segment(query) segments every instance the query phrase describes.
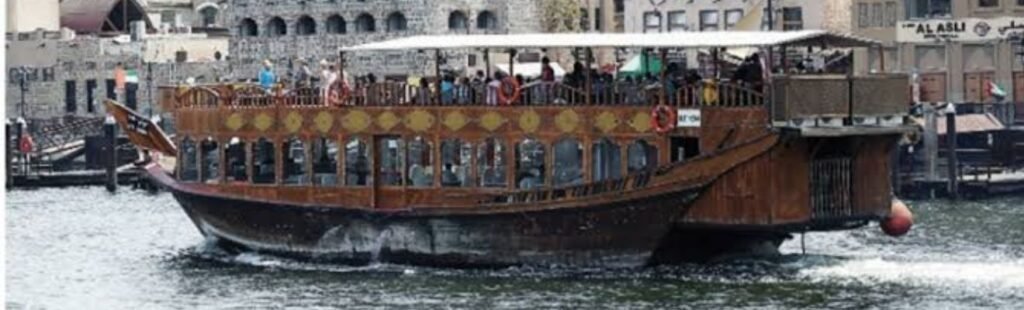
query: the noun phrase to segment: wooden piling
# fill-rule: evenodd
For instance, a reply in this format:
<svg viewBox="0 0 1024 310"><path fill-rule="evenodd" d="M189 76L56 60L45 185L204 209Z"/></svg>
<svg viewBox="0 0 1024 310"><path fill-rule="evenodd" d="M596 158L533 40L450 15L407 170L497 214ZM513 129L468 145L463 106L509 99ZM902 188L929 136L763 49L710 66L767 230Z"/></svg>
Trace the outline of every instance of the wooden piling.
<svg viewBox="0 0 1024 310"><path fill-rule="evenodd" d="M13 146L13 138L12 140L13 132L12 124L8 118L5 123L5 182L5 188L9 189L13 187L13 154L12 150Z"/></svg>
<svg viewBox="0 0 1024 310"><path fill-rule="evenodd" d="M106 189L112 193L116 192L117 186L117 126L116 122L112 116L107 116L103 126L105 140L107 141L106 146L107 161L106 164Z"/></svg>
<svg viewBox="0 0 1024 310"><path fill-rule="evenodd" d="M958 199L959 194L958 183L958 163L956 151L957 147L956 114L955 106L950 102L945 110L946 118L946 144L948 164L948 190L949 194L952 199Z"/></svg>

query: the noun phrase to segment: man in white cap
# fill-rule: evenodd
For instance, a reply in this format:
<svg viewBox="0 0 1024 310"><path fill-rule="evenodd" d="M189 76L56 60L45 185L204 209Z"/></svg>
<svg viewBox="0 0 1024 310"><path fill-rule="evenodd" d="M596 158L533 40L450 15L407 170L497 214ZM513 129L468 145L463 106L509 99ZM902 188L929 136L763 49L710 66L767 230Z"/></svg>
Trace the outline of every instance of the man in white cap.
<svg viewBox="0 0 1024 310"><path fill-rule="evenodd" d="M334 66L325 60L321 60L320 65L322 70L320 74L321 88L321 96L325 101L325 105L329 104L328 100L330 93L330 88L333 87L338 78L338 76L335 70Z"/></svg>
<svg viewBox="0 0 1024 310"><path fill-rule="evenodd" d="M260 72L259 77L259 82L261 86L264 90L270 91L276 82L276 77L273 71L273 63L269 60L264 60L263 64L263 68Z"/></svg>

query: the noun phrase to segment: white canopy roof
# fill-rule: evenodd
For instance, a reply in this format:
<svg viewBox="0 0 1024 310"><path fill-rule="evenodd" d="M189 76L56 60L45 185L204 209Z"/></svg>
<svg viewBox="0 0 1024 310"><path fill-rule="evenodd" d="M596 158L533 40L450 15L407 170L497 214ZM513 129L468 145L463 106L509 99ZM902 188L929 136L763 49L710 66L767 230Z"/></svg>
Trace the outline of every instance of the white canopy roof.
<svg viewBox="0 0 1024 310"><path fill-rule="evenodd" d="M800 31L728 31L706 32L642 33L550 33L495 35L436 35L407 37L341 48L345 51L369 51L392 50L430 49L499 48L561 48L586 47L679 48L744 47L774 46L783 44L794 45L825 45L837 47L867 46L881 44L874 40L819 30L802 30Z"/></svg>

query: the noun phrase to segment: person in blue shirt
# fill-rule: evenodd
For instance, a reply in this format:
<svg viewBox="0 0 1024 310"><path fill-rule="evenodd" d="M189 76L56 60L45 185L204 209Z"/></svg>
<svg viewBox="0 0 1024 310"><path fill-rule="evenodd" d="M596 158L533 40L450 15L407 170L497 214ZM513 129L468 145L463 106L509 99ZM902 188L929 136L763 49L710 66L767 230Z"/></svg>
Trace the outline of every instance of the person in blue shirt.
<svg viewBox="0 0 1024 310"><path fill-rule="evenodd" d="M455 78L450 75L445 75L441 81L440 85L440 89L441 93L442 103L447 105L452 104L455 98L455 84Z"/></svg>
<svg viewBox="0 0 1024 310"><path fill-rule="evenodd" d="M273 71L273 64L269 60L265 60L263 64L263 68L259 74L259 82L261 86L264 90L270 91L276 82L276 77Z"/></svg>

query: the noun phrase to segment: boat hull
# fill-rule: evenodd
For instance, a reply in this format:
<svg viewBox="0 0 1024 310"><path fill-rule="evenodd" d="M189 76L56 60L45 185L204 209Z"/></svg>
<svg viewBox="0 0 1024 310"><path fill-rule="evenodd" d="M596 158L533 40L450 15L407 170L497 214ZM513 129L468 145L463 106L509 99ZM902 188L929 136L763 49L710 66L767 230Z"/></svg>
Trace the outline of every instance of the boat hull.
<svg viewBox="0 0 1024 310"><path fill-rule="evenodd" d="M674 217L698 196L699 187L670 194L619 203L584 207L487 214L435 215L397 211L385 212L334 207L298 206L276 203L243 200L177 191L175 197L201 232L225 245L256 251L308 259L360 264L380 262L440 266L473 267L523 265L552 265L632 267L650 264L654 253L673 226Z"/></svg>

